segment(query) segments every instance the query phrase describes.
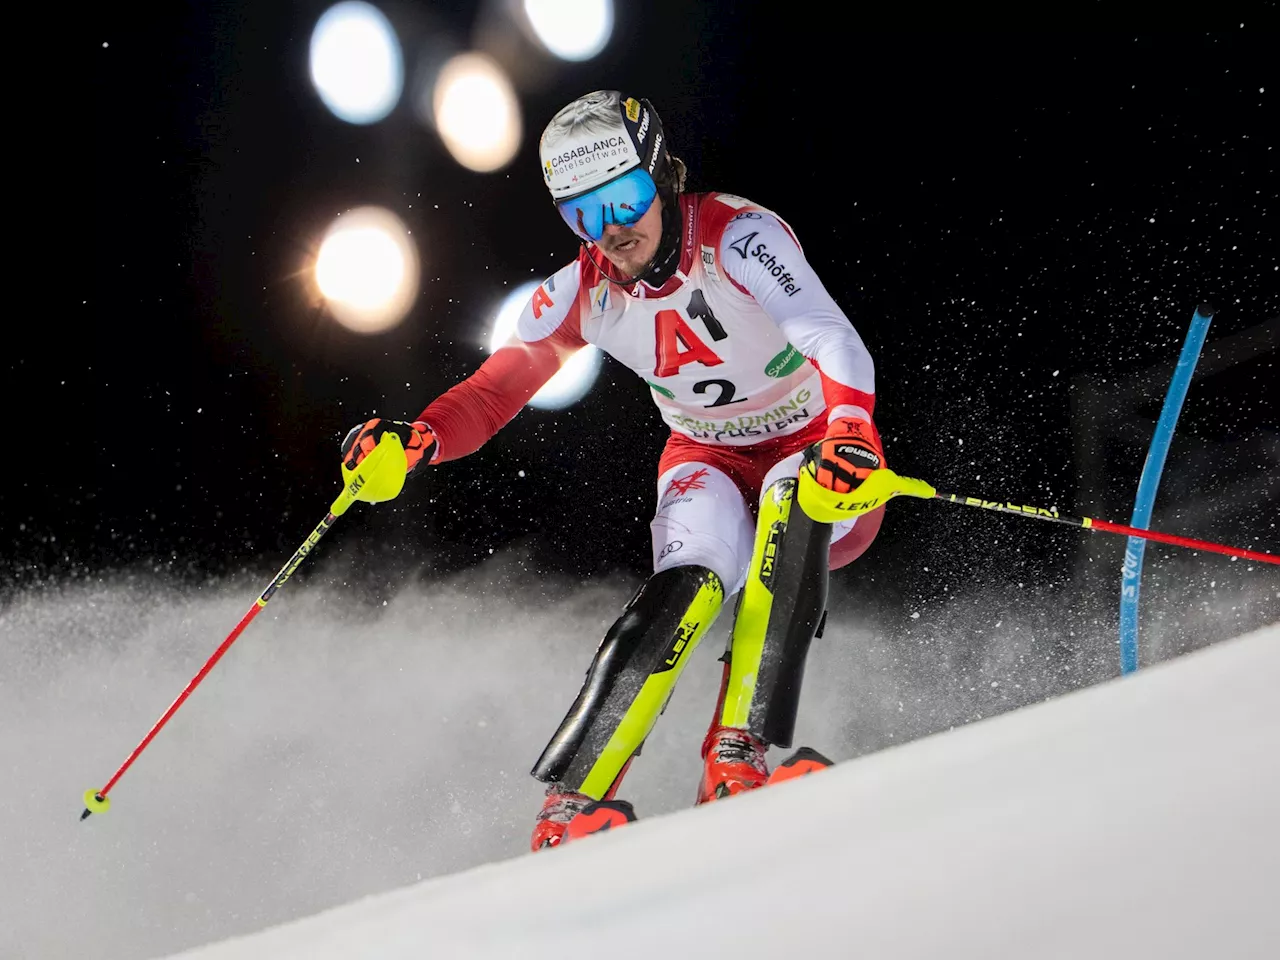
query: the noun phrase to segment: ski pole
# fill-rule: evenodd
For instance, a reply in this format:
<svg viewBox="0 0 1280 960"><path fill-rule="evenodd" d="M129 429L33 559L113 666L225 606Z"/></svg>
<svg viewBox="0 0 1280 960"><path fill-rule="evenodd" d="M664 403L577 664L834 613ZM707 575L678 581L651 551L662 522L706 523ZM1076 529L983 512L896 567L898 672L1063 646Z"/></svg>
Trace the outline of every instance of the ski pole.
<svg viewBox="0 0 1280 960"><path fill-rule="evenodd" d="M960 494L939 491L925 481L899 475L886 468L873 471L852 493L843 496L856 498L855 502L836 505L845 509L857 508L861 512L872 510L900 495L943 501L1098 531L1119 534L1266 563L1280 565L1280 555L1244 549L1207 541L1119 524L1095 518L1060 513L1057 509L1020 505L1011 501L991 500ZM818 486L809 471L802 470L800 477L800 503L805 510L805 495ZM828 493L819 496L832 496Z"/></svg>
<svg viewBox="0 0 1280 960"><path fill-rule="evenodd" d="M109 792L213 668L248 625L266 605L273 595L294 573L340 516L357 500L375 503L395 498L405 483L405 457L399 436L387 432L378 444L352 472L343 465L344 489L332 503L327 514L279 571L236 625L101 789L90 788L83 796L85 808L80 818L81 822L94 813L105 813L110 807Z"/></svg>
<svg viewBox="0 0 1280 960"><path fill-rule="evenodd" d="M1280 565L1280 555L1244 549L1213 542L1129 526L1086 516L1074 516L1060 513L1054 508L1031 507L1003 501L989 501L974 497L936 491L932 498L970 506L1060 523L1102 532L1114 533L1194 549L1217 553L1248 560Z"/></svg>

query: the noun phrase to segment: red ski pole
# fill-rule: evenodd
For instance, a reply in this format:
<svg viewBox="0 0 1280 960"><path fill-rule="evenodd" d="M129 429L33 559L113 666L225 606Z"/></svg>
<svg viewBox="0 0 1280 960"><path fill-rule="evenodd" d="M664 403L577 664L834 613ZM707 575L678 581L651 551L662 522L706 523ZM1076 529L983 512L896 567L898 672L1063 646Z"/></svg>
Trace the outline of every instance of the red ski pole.
<svg viewBox="0 0 1280 960"><path fill-rule="evenodd" d="M1098 531L1119 534L1266 563L1280 565L1280 556L1177 535L1133 527L1093 518L1062 514L1055 508L1034 507L1003 500L990 500L954 493L940 492L925 481L899 475L887 468L873 471L852 493L838 494L820 487L809 470L800 470L800 505L816 519L830 522L841 518L840 510L855 507L864 512L877 508L895 497L904 495L925 499L939 500Z"/></svg>
<svg viewBox="0 0 1280 960"><path fill-rule="evenodd" d="M379 502L394 498L402 489L405 479L405 457L399 436L388 432L353 472L343 466L344 489L331 506L328 513L284 565L237 624L128 756L103 787L86 791L84 795L85 808L80 817L82 821L94 813L105 813L110 807L109 792L167 723L281 586L292 576L323 536L354 501Z"/></svg>
<svg viewBox="0 0 1280 960"><path fill-rule="evenodd" d="M1095 518L1062 514L1054 508L1048 509L1021 505L1006 501L990 501L979 498L935 491L932 498L975 507L1060 523L1102 532L1115 533L1178 546L1222 554L1248 560L1280 565L1280 556L1268 553L1239 548L1218 543L1119 524Z"/></svg>

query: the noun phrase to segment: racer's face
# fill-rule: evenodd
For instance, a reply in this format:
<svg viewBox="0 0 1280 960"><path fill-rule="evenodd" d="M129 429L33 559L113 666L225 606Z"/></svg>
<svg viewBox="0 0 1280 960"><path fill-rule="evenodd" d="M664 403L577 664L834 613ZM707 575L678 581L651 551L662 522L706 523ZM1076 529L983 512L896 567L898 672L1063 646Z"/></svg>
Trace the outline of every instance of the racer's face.
<svg viewBox="0 0 1280 960"><path fill-rule="evenodd" d="M662 234L661 198L659 196L636 223L626 226L611 224L605 225L603 235L596 245L608 260L626 277L636 277L657 253Z"/></svg>

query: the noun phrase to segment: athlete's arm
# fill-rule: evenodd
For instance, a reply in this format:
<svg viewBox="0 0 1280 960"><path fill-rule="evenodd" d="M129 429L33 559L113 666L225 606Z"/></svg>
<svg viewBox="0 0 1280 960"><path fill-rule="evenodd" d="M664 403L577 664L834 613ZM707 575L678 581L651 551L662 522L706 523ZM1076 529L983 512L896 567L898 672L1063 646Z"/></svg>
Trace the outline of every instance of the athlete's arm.
<svg viewBox="0 0 1280 960"><path fill-rule="evenodd" d="M718 250L721 265L735 286L755 299L783 331L791 343L820 370L829 423L839 417L852 416L870 420L874 407L874 363L860 336L818 278L788 227L774 215L764 212L731 221L725 229Z"/></svg>
<svg viewBox="0 0 1280 960"><path fill-rule="evenodd" d="M575 260L543 283L523 309L512 338L485 361L475 373L440 396L416 418L429 426L438 443L435 462L450 461L474 452L510 421L574 351L586 345L581 335L578 317L579 264Z"/></svg>

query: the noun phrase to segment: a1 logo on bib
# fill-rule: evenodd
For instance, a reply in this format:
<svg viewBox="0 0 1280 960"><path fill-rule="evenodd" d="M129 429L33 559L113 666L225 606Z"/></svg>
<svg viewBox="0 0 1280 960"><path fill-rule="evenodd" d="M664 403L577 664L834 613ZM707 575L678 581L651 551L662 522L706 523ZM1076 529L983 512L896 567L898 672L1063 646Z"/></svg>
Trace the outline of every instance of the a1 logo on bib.
<svg viewBox="0 0 1280 960"><path fill-rule="evenodd" d="M680 368L691 362L698 362L705 366L716 366L724 361L705 343L701 340L677 310L664 308L655 315L655 375L660 378L672 376L680 372Z"/></svg>

